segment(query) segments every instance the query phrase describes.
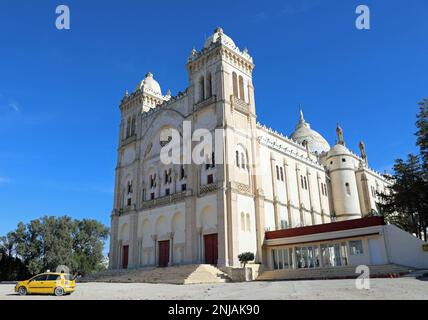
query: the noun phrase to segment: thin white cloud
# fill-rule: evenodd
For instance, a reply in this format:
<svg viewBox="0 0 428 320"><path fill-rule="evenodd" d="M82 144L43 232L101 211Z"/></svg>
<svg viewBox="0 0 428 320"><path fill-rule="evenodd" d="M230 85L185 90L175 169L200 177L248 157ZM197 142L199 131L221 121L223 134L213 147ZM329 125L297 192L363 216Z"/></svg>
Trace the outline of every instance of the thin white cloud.
<svg viewBox="0 0 428 320"><path fill-rule="evenodd" d="M7 184L12 182L12 179L11 179L7 177L0 176L0 185Z"/></svg>
<svg viewBox="0 0 428 320"><path fill-rule="evenodd" d="M9 107L13 109L14 111L19 112L20 110L18 104L14 102L10 102L12 103L9 103Z"/></svg>
<svg viewBox="0 0 428 320"><path fill-rule="evenodd" d="M9 112L19 113L20 111L20 106L18 102L16 100L8 98L4 94L0 93L0 113L11 113Z"/></svg>
<svg viewBox="0 0 428 320"><path fill-rule="evenodd" d="M256 13L251 17L254 22L261 22L268 19L274 19L286 17L304 13L312 10L321 5L323 3L319 0L288 0L291 2L288 2L283 5L267 11L260 11Z"/></svg>

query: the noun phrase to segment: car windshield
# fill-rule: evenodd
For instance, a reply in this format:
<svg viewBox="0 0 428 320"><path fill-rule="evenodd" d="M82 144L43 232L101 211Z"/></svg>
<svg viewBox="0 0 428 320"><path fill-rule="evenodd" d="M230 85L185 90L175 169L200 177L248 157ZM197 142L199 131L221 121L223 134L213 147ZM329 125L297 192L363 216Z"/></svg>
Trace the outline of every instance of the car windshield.
<svg viewBox="0 0 428 320"><path fill-rule="evenodd" d="M71 278L69 274L64 274L64 279L66 280L70 280L70 278Z"/></svg>

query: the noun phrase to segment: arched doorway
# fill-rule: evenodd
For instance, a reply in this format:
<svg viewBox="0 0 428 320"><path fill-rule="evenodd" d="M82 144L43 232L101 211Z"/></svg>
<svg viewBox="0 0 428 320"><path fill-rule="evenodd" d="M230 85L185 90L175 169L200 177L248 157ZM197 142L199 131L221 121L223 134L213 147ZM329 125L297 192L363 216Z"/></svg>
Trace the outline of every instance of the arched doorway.
<svg viewBox="0 0 428 320"><path fill-rule="evenodd" d="M204 241L205 263L215 265L217 265L218 257L218 237L217 233L213 234L205 234L204 237Z"/></svg>
<svg viewBox="0 0 428 320"><path fill-rule="evenodd" d="M202 256L204 263L208 264L217 265L218 257L218 246L217 223L217 217L212 207L208 206L202 210L201 215L201 222L203 238L203 251Z"/></svg>

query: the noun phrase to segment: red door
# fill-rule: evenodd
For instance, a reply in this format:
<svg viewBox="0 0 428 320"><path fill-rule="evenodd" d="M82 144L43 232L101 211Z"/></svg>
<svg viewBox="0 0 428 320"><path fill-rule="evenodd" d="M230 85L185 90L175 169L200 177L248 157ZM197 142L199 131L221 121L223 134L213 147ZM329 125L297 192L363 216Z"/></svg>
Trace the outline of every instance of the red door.
<svg viewBox="0 0 428 320"><path fill-rule="evenodd" d="M125 270L128 266L128 261L129 247L128 245L124 245L123 248L122 266Z"/></svg>
<svg viewBox="0 0 428 320"><path fill-rule="evenodd" d="M217 234L207 234L209 235L204 235L205 256L205 263L215 265L217 265L218 255L218 239Z"/></svg>
<svg viewBox="0 0 428 320"><path fill-rule="evenodd" d="M167 267L169 262L169 240L165 240L167 241L159 241L159 257L158 266L161 267Z"/></svg>

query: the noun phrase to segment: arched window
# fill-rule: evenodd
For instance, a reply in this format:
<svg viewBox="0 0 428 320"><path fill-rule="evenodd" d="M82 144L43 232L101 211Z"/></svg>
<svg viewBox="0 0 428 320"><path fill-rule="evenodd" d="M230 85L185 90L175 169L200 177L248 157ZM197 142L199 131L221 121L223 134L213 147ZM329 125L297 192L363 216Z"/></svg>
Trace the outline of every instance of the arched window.
<svg viewBox="0 0 428 320"><path fill-rule="evenodd" d="M307 180L305 175L304 180L304 186L307 191L308 186L307 185Z"/></svg>
<svg viewBox="0 0 428 320"><path fill-rule="evenodd" d="M246 165L245 157L244 153L241 153L241 168L245 169Z"/></svg>
<svg viewBox="0 0 428 320"><path fill-rule="evenodd" d="M301 177L301 188L304 189L304 182L302 174L300 177Z"/></svg>
<svg viewBox="0 0 428 320"><path fill-rule="evenodd" d="M131 119L129 116L127 120L126 131L126 138L130 137L131 133Z"/></svg>
<svg viewBox="0 0 428 320"><path fill-rule="evenodd" d="M248 212L246 215L246 231L250 232L251 231L251 227L250 216Z"/></svg>
<svg viewBox="0 0 428 320"><path fill-rule="evenodd" d="M347 195L351 195L350 187L349 183L345 183L346 191Z"/></svg>
<svg viewBox="0 0 428 320"><path fill-rule="evenodd" d="M135 115L132 119L131 124L131 136L135 134L136 130L136 118Z"/></svg>
<svg viewBox="0 0 428 320"><path fill-rule="evenodd" d="M180 180L183 180L185 177L185 172L184 165L181 165L180 170Z"/></svg>
<svg viewBox="0 0 428 320"><path fill-rule="evenodd" d="M280 171L281 181L284 181L284 178L283 167L280 167Z"/></svg>
<svg viewBox="0 0 428 320"><path fill-rule="evenodd" d="M239 169L240 166L239 161L239 152L237 149L236 154L236 165Z"/></svg>
<svg viewBox="0 0 428 320"><path fill-rule="evenodd" d="M241 212L241 231L245 231L245 216L244 212Z"/></svg>
<svg viewBox="0 0 428 320"><path fill-rule="evenodd" d="M239 86L240 96L239 96L241 100L245 101L244 86L243 77L241 76L239 76Z"/></svg>
<svg viewBox="0 0 428 320"><path fill-rule="evenodd" d="M206 97L208 98L212 96L212 78L211 73L208 73L207 77L206 90L206 94L207 92Z"/></svg>
<svg viewBox="0 0 428 320"><path fill-rule="evenodd" d="M238 97L238 82L237 75L234 71L232 74L233 86L233 96Z"/></svg>
<svg viewBox="0 0 428 320"><path fill-rule="evenodd" d="M199 93L199 101L201 101L205 99L205 83L204 78L202 75L199 81L199 88L200 92Z"/></svg>

